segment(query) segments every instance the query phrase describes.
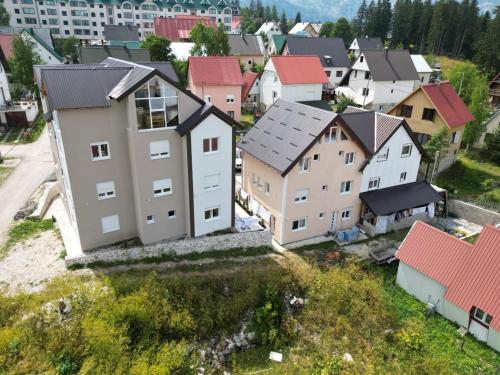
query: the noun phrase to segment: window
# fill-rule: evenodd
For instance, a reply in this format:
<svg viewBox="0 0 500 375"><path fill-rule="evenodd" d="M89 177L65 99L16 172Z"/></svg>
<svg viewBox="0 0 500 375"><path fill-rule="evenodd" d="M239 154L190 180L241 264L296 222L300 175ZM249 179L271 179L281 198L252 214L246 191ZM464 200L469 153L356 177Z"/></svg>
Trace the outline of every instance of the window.
<svg viewBox="0 0 500 375"><path fill-rule="evenodd" d="M486 324L488 326L493 318L492 316L486 313L482 310L476 307L474 309L474 313L473 315L475 319L480 321Z"/></svg>
<svg viewBox="0 0 500 375"><path fill-rule="evenodd" d="M212 175L208 175L204 176L203 181L203 189L206 190L214 190L220 187L221 179L221 175L219 174L210 174Z"/></svg>
<svg viewBox="0 0 500 375"><path fill-rule="evenodd" d="M360 62L363 62L364 60L364 56L360 56Z"/></svg>
<svg viewBox="0 0 500 375"><path fill-rule="evenodd" d="M88 12L83 10L71 10L71 15L73 16L84 17L88 17Z"/></svg>
<svg viewBox="0 0 500 375"><path fill-rule="evenodd" d="M148 224L154 224L155 222L155 216L153 215L148 215L146 218L147 225Z"/></svg>
<svg viewBox="0 0 500 375"><path fill-rule="evenodd" d="M388 158L389 152L389 148L384 148L380 150L377 155L377 161L386 161Z"/></svg>
<svg viewBox="0 0 500 375"><path fill-rule="evenodd" d="M341 214L342 220L347 220L351 218L352 212L352 207L347 207L349 208L344 208Z"/></svg>
<svg viewBox="0 0 500 375"><path fill-rule="evenodd" d="M340 131L340 139L341 141L345 141L349 139L348 138L345 134L344 131Z"/></svg>
<svg viewBox="0 0 500 375"><path fill-rule="evenodd" d="M336 71L336 76L337 78L341 78L343 76L343 72L341 71Z"/></svg>
<svg viewBox="0 0 500 375"><path fill-rule="evenodd" d="M308 189L301 189L303 190L299 190L295 193L294 202L297 203L303 203L307 201L308 199Z"/></svg>
<svg viewBox="0 0 500 375"><path fill-rule="evenodd" d="M330 78L331 76L331 71L325 71L327 77Z"/></svg>
<svg viewBox="0 0 500 375"><path fill-rule="evenodd" d="M341 189L340 187L341 194L347 194L351 193L352 189L353 181L351 180L349 181L345 181L341 182Z"/></svg>
<svg viewBox="0 0 500 375"><path fill-rule="evenodd" d="M278 77L277 74L274 74L274 80L273 78L274 82L276 82L278 81Z"/></svg>
<svg viewBox="0 0 500 375"><path fill-rule="evenodd" d="M84 1L80 1L74 0L69 2L71 8L72 7L86 7L87 5L88 4Z"/></svg>
<svg viewBox="0 0 500 375"><path fill-rule="evenodd" d="M413 106L403 104L399 107L397 112L397 116L402 116L407 118L411 118Z"/></svg>
<svg viewBox="0 0 500 375"><path fill-rule="evenodd" d="M306 218L301 218L303 219L300 219L292 221L292 231L298 231L305 230L306 228L307 222Z"/></svg>
<svg viewBox="0 0 500 375"><path fill-rule="evenodd" d="M217 152L218 150L218 138L205 138L207 139L203 139L203 152L206 153L210 153Z"/></svg>
<svg viewBox="0 0 500 375"><path fill-rule="evenodd" d="M364 78L366 79L370 79L370 73L371 72L367 71L366 70Z"/></svg>
<svg viewBox="0 0 500 375"><path fill-rule="evenodd" d="M213 208L206 210L204 214L205 220L208 221L214 220L219 218L219 208Z"/></svg>
<svg viewBox="0 0 500 375"><path fill-rule="evenodd" d="M412 149L412 144L406 144L402 146L402 147L401 157L407 157L411 155Z"/></svg>
<svg viewBox="0 0 500 375"><path fill-rule="evenodd" d="M400 182L404 182L406 181L407 173L408 172L401 172L400 175Z"/></svg>
<svg viewBox="0 0 500 375"><path fill-rule="evenodd" d="M235 112L233 111L228 111L227 114L230 118L234 119L235 115Z"/></svg>
<svg viewBox="0 0 500 375"><path fill-rule="evenodd" d="M331 143L336 141L337 137L337 127L330 127L327 131L325 135L325 143Z"/></svg>
<svg viewBox="0 0 500 375"><path fill-rule="evenodd" d="M428 108L424 108L423 111L422 116L422 120L424 120L433 121L435 116L435 109Z"/></svg>
<svg viewBox="0 0 500 375"><path fill-rule="evenodd" d="M35 14L35 12L34 8L23 8L23 14Z"/></svg>
<svg viewBox="0 0 500 375"><path fill-rule="evenodd" d="M272 94L272 98L274 102L276 100L278 96L277 91L274 91L273 89Z"/></svg>
<svg viewBox="0 0 500 375"><path fill-rule="evenodd" d="M352 165L354 163L355 157L355 152L348 152L346 153L345 154L345 165Z"/></svg>
<svg viewBox="0 0 500 375"><path fill-rule="evenodd" d="M322 185L322 186L321 190L324 191L328 191L328 185Z"/></svg>
<svg viewBox="0 0 500 375"><path fill-rule="evenodd" d="M363 88L362 91L362 95L364 96L368 96L369 94L369 88Z"/></svg>
<svg viewBox="0 0 500 375"><path fill-rule="evenodd" d="M265 182L264 185L264 190L266 194L269 194L270 192L270 184L267 182Z"/></svg>
<svg viewBox="0 0 500 375"><path fill-rule="evenodd" d="M357 78L357 72L359 71L355 70L354 73L354 78Z"/></svg>
<svg viewBox="0 0 500 375"><path fill-rule="evenodd" d="M320 155L318 154L314 154L313 159L313 160L318 161L320 160Z"/></svg>
<svg viewBox="0 0 500 375"><path fill-rule="evenodd" d="M310 159L309 157L307 158L302 158L299 162L299 171L301 172L305 172L310 170Z"/></svg>
<svg viewBox="0 0 500 375"><path fill-rule="evenodd" d="M103 200L112 198L116 197L115 190L114 182L113 181L109 181L107 182L98 183L96 184L97 196L98 200Z"/></svg>
<svg viewBox="0 0 500 375"><path fill-rule="evenodd" d="M113 216L102 217L101 220L102 233L105 234L110 232L117 231L120 229L119 219L118 215L111 215Z"/></svg>
<svg viewBox="0 0 500 375"><path fill-rule="evenodd" d="M204 101L207 103L212 103L212 97L209 95L205 95L204 97Z"/></svg>
<svg viewBox="0 0 500 375"><path fill-rule="evenodd" d="M139 130L146 130L159 128L174 127L178 125L178 104L177 91L173 88L157 78L153 78L135 92L135 99L137 120Z"/></svg>
<svg viewBox="0 0 500 375"><path fill-rule="evenodd" d="M452 144L458 143L460 138L460 132L453 132L450 136L449 143Z"/></svg>
<svg viewBox="0 0 500 375"><path fill-rule="evenodd" d="M157 159L167 158L170 156L169 151L169 143L168 139L163 141L158 141L150 142L150 157L152 160Z"/></svg>
<svg viewBox="0 0 500 375"><path fill-rule="evenodd" d="M102 142L98 143L94 143L90 145L92 159L93 161L110 159L109 144L109 142Z"/></svg>
<svg viewBox="0 0 500 375"><path fill-rule="evenodd" d="M50 15L57 15L57 10L55 9L47 9L47 14Z"/></svg>
<svg viewBox="0 0 500 375"><path fill-rule="evenodd" d="M319 214L319 218L320 220L324 219L324 214L325 216L324 212L322 212Z"/></svg>
<svg viewBox="0 0 500 375"><path fill-rule="evenodd" d="M175 210L172 210L168 211L168 217L169 219L173 219L176 218L176 212Z"/></svg>
<svg viewBox="0 0 500 375"><path fill-rule="evenodd" d="M172 182L170 178L166 179L165 179L153 181L153 193L154 197L159 197L172 194Z"/></svg>
<svg viewBox="0 0 500 375"><path fill-rule="evenodd" d="M26 17L24 20L26 24L36 24L37 22L36 18L30 18Z"/></svg>
<svg viewBox="0 0 500 375"><path fill-rule="evenodd" d="M373 177L375 178L370 178L368 186L368 190L371 190L378 189L380 184L380 177Z"/></svg>

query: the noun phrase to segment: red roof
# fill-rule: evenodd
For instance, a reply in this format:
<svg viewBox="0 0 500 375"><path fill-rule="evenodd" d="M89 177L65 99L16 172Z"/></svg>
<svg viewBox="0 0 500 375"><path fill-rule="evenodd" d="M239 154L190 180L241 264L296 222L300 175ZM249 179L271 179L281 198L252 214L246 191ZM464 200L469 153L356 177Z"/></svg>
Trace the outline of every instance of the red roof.
<svg viewBox="0 0 500 375"><path fill-rule="evenodd" d="M2 49L4 53L6 58L9 59L12 55L12 45L13 39L17 36L13 34L0 34L0 46Z"/></svg>
<svg viewBox="0 0 500 375"><path fill-rule="evenodd" d="M401 261L438 282L448 288L444 295L445 299L469 313L474 305L493 317L490 326L500 331L500 229L486 225L473 245L467 243L424 223L417 221L412 228L396 253L396 257Z"/></svg>
<svg viewBox="0 0 500 375"><path fill-rule="evenodd" d="M430 84L420 86L429 98L450 129L463 125L475 119L474 117L460 97L458 95L452 85L447 81Z"/></svg>
<svg viewBox="0 0 500 375"><path fill-rule="evenodd" d="M206 26L210 26L216 29L217 25L216 21L207 17L197 16L179 16L175 18L171 18L155 17L154 21L155 33L157 35L162 35L171 41L178 41L181 39L189 39L190 37L191 31L195 25L201 22Z"/></svg>
<svg viewBox="0 0 500 375"><path fill-rule="evenodd" d="M199 86L199 84L221 86L242 86L244 82L242 76L238 58L234 57L227 57L212 56L208 57L189 57L188 64L188 69L194 84Z"/></svg>
<svg viewBox="0 0 500 375"><path fill-rule="evenodd" d="M319 84L328 83L328 79L318 56L272 56L271 59L282 84Z"/></svg>
<svg viewBox="0 0 500 375"><path fill-rule="evenodd" d="M243 74L243 78L242 97L242 102L245 101L255 82L258 76L258 73L256 73L249 71L245 71Z"/></svg>

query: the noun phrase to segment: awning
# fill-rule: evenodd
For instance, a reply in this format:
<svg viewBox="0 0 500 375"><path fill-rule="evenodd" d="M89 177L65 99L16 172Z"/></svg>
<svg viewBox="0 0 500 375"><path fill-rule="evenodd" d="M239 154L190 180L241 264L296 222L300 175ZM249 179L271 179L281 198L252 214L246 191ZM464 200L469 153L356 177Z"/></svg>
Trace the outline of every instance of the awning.
<svg viewBox="0 0 500 375"><path fill-rule="evenodd" d="M355 103L359 105L366 105L370 104L373 100L373 97L371 98L356 94L356 92L349 87L345 86L341 86L334 89L334 90L337 95L345 96L354 100Z"/></svg>
<svg viewBox="0 0 500 375"><path fill-rule="evenodd" d="M387 188L365 192L360 194L360 198L368 207L372 212L378 216L385 216L401 210L423 206L433 202L437 202L443 199L441 195L428 184L424 182L416 182Z"/></svg>

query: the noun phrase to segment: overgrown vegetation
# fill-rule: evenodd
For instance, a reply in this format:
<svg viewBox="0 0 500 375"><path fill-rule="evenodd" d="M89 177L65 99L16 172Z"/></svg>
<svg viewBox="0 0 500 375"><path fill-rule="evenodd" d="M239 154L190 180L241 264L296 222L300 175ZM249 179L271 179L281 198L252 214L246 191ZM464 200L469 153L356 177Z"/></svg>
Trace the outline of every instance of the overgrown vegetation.
<svg viewBox="0 0 500 375"><path fill-rule="evenodd" d="M54 222L49 219L47 220L27 220L19 222L13 225L9 230L5 244L0 248L0 258L4 255L16 244L31 238L44 231L50 230L54 228Z"/></svg>

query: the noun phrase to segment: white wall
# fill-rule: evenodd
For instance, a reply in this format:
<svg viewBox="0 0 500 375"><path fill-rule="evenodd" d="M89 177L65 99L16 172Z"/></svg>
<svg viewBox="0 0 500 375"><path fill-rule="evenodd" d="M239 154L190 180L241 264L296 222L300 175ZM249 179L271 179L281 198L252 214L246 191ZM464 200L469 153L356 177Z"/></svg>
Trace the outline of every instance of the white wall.
<svg viewBox="0 0 500 375"><path fill-rule="evenodd" d="M300 85L283 85L282 88L281 98L286 100L298 102L298 101L302 101L321 100L322 92L322 84L302 84Z"/></svg>
<svg viewBox="0 0 500 375"><path fill-rule="evenodd" d="M271 58L266 65L263 73L260 80L260 102L265 105L266 110L274 103L273 99L272 92L275 91L277 92L278 98L281 97L281 83L278 76L277 82L273 81L276 74L276 71Z"/></svg>
<svg viewBox="0 0 500 375"><path fill-rule="evenodd" d="M363 171L360 193L368 190L369 179L376 177L380 177L380 182L379 189L414 182L416 181L421 157L420 152L415 145L405 129L401 126L387 142L381 150L375 154ZM401 157L402 146L409 143L413 144L411 156L405 157ZM389 149L389 155L387 160L383 161L377 161L377 154L384 153L387 148ZM400 174L405 171L407 173L405 182L400 182Z"/></svg>
<svg viewBox="0 0 500 375"><path fill-rule="evenodd" d="M334 88L338 87L340 82L344 76L345 76L349 69L347 67L345 68L336 68L324 67L325 71L330 71L329 84L329 88ZM336 77L336 73L339 71L343 72L341 77Z"/></svg>
<svg viewBox="0 0 500 375"><path fill-rule="evenodd" d="M444 294L446 290L446 287L416 270L403 262L400 262L399 264L396 282L399 286L422 302L426 304L429 302L436 304L436 311L441 314L443 314L443 308Z"/></svg>
<svg viewBox="0 0 500 375"><path fill-rule="evenodd" d="M7 101L8 102L11 101L11 97L10 92L8 79L4 68L3 65L0 65L0 89L1 87L0 96L0 105L5 105Z"/></svg>
<svg viewBox="0 0 500 375"><path fill-rule="evenodd" d="M45 64L63 64L63 62L59 61L55 56L44 47L34 38L29 34L27 32L23 32L21 35L24 40L28 40L34 43L34 48L42 60Z"/></svg>
<svg viewBox="0 0 500 375"><path fill-rule="evenodd" d="M192 153L192 161L194 208L195 236L203 235L217 230L231 227L232 219L232 171L233 167L232 156L232 127L215 116L211 115L191 131ZM212 174L221 174L220 186L217 190L205 191L203 188L204 177ZM203 154L203 139L219 137L218 152L207 154ZM219 207L219 218L211 221L205 221L204 213L206 209L214 208Z"/></svg>
<svg viewBox="0 0 500 375"><path fill-rule="evenodd" d="M495 330L492 328L489 329L487 344L494 349L499 352L500 352L500 332Z"/></svg>
<svg viewBox="0 0 500 375"><path fill-rule="evenodd" d="M414 80L408 80L404 81L375 81L375 96L373 104L375 110L383 110L390 106L399 102L405 98L413 91L414 85ZM378 105L384 105L384 108L379 109Z"/></svg>

